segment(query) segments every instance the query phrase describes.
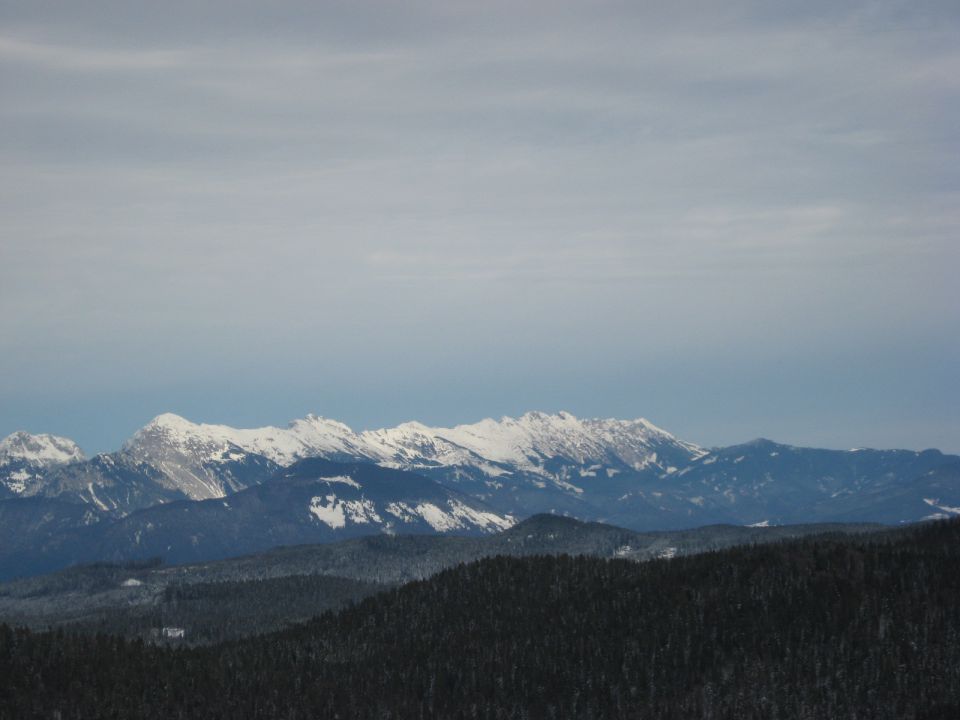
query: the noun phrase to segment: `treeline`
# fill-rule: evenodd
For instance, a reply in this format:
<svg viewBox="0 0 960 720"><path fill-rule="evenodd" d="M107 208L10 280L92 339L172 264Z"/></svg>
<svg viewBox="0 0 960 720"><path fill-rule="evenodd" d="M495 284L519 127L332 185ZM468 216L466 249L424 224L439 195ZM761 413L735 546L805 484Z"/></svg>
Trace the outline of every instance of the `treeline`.
<svg viewBox="0 0 960 720"><path fill-rule="evenodd" d="M37 634L0 627L0 718L511 718L535 720L551 718L812 718L943 719L960 717L960 520L925 525L891 538L839 537L800 540L642 564L577 557L492 558L452 569L279 633L209 647L173 648L103 635Z"/></svg>

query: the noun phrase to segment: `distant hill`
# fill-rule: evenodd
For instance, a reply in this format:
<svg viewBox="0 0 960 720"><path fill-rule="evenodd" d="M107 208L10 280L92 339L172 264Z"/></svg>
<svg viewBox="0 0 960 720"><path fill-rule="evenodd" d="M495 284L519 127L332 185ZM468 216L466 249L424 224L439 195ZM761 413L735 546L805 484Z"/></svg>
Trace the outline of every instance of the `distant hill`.
<svg viewBox="0 0 960 720"><path fill-rule="evenodd" d="M140 561L81 565L52 574L0 584L0 621L40 628L63 626L137 634L149 640L169 625L183 628L185 642L211 641L274 629L394 585L423 579L460 564L494 556L581 555L610 559L647 560L682 556L744 544L760 544L816 534L855 534L878 531L882 526L837 524L755 528L716 526L673 532L641 533L600 523L587 523L551 515L537 515L497 534L470 537L443 535L369 535L332 543L281 547L248 556L170 567L148 557ZM210 622L210 617L220 617L221 623Z"/></svg>

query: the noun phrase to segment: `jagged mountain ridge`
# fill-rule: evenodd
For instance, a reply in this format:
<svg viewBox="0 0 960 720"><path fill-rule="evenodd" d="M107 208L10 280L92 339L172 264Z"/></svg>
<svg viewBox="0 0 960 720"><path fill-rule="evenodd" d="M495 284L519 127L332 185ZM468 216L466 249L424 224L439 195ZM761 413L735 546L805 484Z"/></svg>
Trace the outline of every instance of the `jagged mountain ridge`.
<svg viewBox="0 0 960 720"><path fill-rule="evenodd" d="M508 514L527 515L539 512L562 512L590 518L603 517L605 510L591 505L585 485L613 485L610 479L617 475L670 473L706 451L678 439L645 420L581 420L566 412L551 415L532 411L516 419L508 417L449 428L434 428L411 421L390 429L356 432L343 423L312 415L281 428L237 429L221 425L195 424L171 413L158 416L124 445L123 452L165 469L193 499L225 495L231 488L215 488L212 483L193 484L200 475L220 472L224 456L247 462L256 455L282 465L307 457L363 460L389 467L413 470L460 489Z"/></svg>
<svg viewBox="0 0 960 720"><path fill-rule="evenodd" d="M229 426L193 423L170 412L160 415L135 433L118 452L100 455L88 461L80 459L37 474L34 483L8 495L58 497L92 504L104 512L120 515L161 502L218 498L260 483L273 476L279 468L309 456L338 460L361 460L389 467L420 471L437 480L458 485L462 491L502 507L507 512L529 514L540 511L582 512L582 480L641 470L665 472L705 451L679 440L645 420L579 420L567 412L554 415L532 412L517 418L505 418L449 428L433 428L412 421L389 429L357 432L342 423L313 415L292 422L285 428L236 429Z"/></svg>
<svg viewBox="0 0 960 720"><path fill-rule="evenodd" d="M559 458L577 466L616 464L637 470L653 467L666 472L669 460L681 463L706 452L691 443L683 442L645 420L581 420L564 411L554 415L531 411L517 419L508 417L449 428L434 428L412 421L387 429L357 432L345 424L314 415L290 423L287 428L237 429L222 425L196 424L169 413L157 417L125 443L124 451L135 456L162 458L153 448L159 447L167 458L176 453L194 462L215 462L238 451L262 455L282 466L306 457L363 459L389 466L419 469L442 467L473 467L491 477L519 471L556 480L559 474L548 465Z"/></svg>

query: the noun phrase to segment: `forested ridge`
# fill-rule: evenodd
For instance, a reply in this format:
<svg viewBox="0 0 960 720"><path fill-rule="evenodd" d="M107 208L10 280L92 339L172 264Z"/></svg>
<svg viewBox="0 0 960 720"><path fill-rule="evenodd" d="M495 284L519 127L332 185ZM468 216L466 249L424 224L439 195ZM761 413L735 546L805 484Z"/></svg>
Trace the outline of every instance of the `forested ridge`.
<svg viewBox="0 0 960 720"><path fill-rule="evenodd" d="M37 633L0 626L0 718L60 717L65 718L681 718L960 718L960 520L928 524L894 534L818 537L643 563L582 557L489 558L442 572L282 632L207 647L171 648L103 635Z"/></svg>

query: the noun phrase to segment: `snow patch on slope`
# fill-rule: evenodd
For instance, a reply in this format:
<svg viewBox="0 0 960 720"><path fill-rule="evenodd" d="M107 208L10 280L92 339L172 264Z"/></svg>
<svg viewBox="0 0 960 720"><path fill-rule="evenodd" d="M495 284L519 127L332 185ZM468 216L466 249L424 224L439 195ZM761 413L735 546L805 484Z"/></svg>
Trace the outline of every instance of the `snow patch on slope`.
<svg viewBox="0 0 960 720"><path fill-rule="evenodd" d="M346 520L343 508L337 501L336 495L331 494L325 497L313 497L307 510L319 520L334 529L343 528L346 524Z"/></svg>
<svg viewBox="0 0 960 720"><path fill-rule="evenodd" d="M325 496L316 496L311 499L308 509L310 513L322 522L334 529L344 528L348 521L353 524L382 524L383 520L372 501L362 498L355 500L341 500L334 494L329 494Z"/></svg>
<svg viewBox="0 0 960 720"><path fill-rule="evenodd" d="M361 487L352 477L346 476L334 476L319 478L325 482L344 484L359 489Z"/></svg>
<svg viewBox="0 0 960 720"><path fill-rule="evenodd" d="M423 502L412 504L405 502L393 502L386 506L385 511L402 522L410 524L422 520L435 530L441 532L477 527L489 531L505 530L515 524L515 519L511 516L502 516L473 508L454 498L446 503L446 510L431 502Z"/></svg>

